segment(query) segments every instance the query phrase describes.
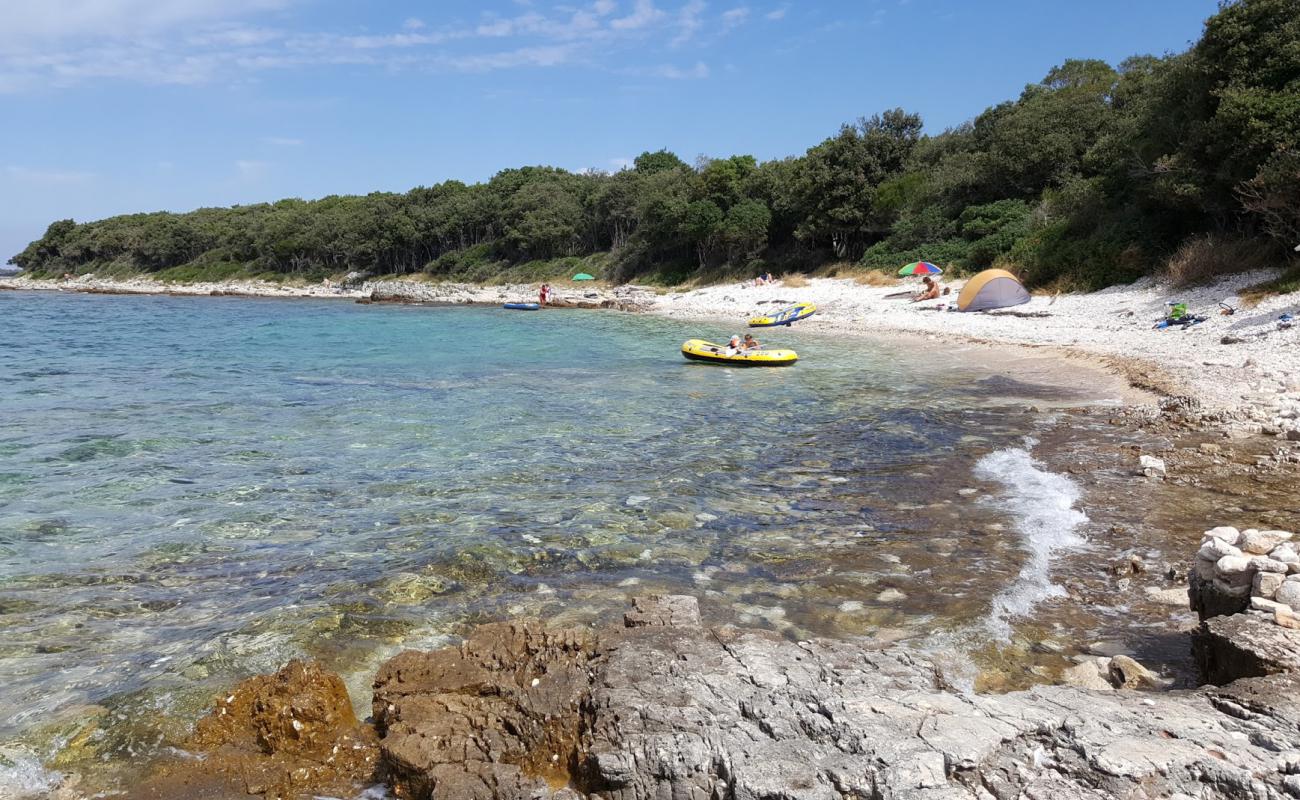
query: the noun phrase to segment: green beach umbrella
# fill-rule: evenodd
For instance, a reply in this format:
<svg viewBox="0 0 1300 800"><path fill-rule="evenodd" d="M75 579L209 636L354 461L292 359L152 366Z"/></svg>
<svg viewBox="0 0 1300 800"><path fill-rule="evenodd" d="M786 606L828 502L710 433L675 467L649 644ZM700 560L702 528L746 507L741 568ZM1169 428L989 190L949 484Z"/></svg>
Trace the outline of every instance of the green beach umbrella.
<svg viewBox="0 0 1300 800"><path fill-rule="evenodd" d="M574 281L588 281L595 280L594 276L586 273L579 273L574 275L572 279Z"/></svg>
<svg viewBox="0 0 1300 800"><path fill-rule="evenodd" d="M899 276L928 275L937 275L942 274L942 269L936 265L929 262L921 261L917 261L909 264L901 268L898 273Z"/></svg>

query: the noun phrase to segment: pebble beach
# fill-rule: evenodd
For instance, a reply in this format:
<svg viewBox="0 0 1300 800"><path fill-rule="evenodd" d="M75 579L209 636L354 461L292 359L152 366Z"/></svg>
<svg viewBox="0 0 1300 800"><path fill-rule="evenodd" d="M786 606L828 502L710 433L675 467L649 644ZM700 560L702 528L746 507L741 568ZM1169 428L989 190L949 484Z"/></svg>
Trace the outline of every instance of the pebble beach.
<svg viewBox="0 0 1300 800"><path fill-rule="evenodd" d="M1241 298L1246 289L1278 277L1277 270L1235 274L1203 286L1179 289L1155 277L1090 293L1034 294L1027 305L976 314L953 312L963 280L949 282L950 294L937 301L914 303L899 295L919 284L901 281L887 286L862 285L853 279L813 278L791 287L780 280L765 286L730 283L671 293L640 286L561 285L554 288L556 306L606 308L701 320L721 326L700 335L720 339L743 330L746 320L793 302L817 304L817 315L798 323L799 330L831 334L924 337L917 342L922 351L948 340L1049 349L1100 359L1137 386L1163 395L1188 397L1241 430L1300 438L1300 325L1279 326L1281 315L1300 316L1300 292L1268 295L1252 303ZM88 275L65 281L0 278L0 290L7 289L140 294L215 295L483 305L536 300L536 284L491 286L406 280L363 281L345 286L319 284L295 285L254 281L171 284L140 278L113 280ZM1205 322L1186 328L1153 329L1171 302L1186 302L1190 313L1206 316ZM759 332L779 345L786 328ZM1220 314L1223 304L1236 310L1232 315Z"/></svg>

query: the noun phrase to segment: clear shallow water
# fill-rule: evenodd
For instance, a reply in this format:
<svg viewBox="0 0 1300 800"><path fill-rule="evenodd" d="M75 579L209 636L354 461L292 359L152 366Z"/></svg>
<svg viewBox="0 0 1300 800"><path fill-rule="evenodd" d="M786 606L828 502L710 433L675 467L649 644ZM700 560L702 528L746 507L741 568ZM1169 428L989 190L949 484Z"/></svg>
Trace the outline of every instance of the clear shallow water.
<svg viewBox="0 0 1300 800"><path fill-rule="evenodd" d="M0 293L0 631L0 740L53 731L51 720L97 720L91 748L98 756L140 758L169 740L163 714L190 715L237 678L306 654L359 677L397 647L435 643L468 622L532 613L563 623L613 619L631 593L656 590L694 592L712 619L772 627L792 636L914 633L967 627L996 638L1052 594L1052 555L1083 543L1075 484L1032 460L1023 441L1044 423L1014 399L1055 393L1014 382L964 355L950 358L929 348L768 331L760 339L799 350L802 361L791 369L735 370L685 362L677 348L689 336L723 337L733 331L700 324L609 313L353 305L340 302Z"/></svg>

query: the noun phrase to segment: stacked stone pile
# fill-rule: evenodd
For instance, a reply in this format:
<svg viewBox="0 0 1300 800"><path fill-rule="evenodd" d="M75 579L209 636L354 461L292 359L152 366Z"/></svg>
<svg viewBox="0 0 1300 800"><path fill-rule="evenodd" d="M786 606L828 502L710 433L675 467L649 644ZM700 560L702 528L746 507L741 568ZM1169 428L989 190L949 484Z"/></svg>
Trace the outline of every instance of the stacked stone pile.
<svg viewBox="0 0 1300 800"><path fill-rule="evenodd" d="M1293 533L1285 531L1248 529L1243 531L1225 526L1206 531L1197 555L1189 589L1192 608L1205 617L1243 612L1266 617L1285 627L1300 629L1300 555L1292 541Z"/></svg>

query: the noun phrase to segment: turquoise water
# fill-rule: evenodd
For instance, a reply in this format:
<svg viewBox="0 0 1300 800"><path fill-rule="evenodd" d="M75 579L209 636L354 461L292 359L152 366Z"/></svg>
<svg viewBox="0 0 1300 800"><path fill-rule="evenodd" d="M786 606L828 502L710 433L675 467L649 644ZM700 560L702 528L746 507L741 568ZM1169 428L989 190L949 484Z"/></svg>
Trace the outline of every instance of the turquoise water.
<svg viewBox="0 0 1300 800"><path fill-rule="evenodd" d="M926 630L988 617L994 594L1016 588L1034 539L992 532L1017 525L1017 510L969 495L997 495L1000 472L974 469L990 453L1016 450L1041 421L989 367L967 357L945 359L935 348L772 331L759 338L798 349L802 360L792 369L738 370L686 362L677 350L686 337L724 338L732 330L676 320L609 313L358 305L344 302L1 293L0 390L0 738L33 737L63 716L90 713L104 719L95 747L101 757L140 757L168 741L157 714L191 715L237 678L307 654L357 677L400 646L437 643L469 622L530 613L565 623L616 619L631 593L677 590L698 594L710 619L771 627L791 636ZM1007 469L1036 471L1028 455Z"/></svg>

